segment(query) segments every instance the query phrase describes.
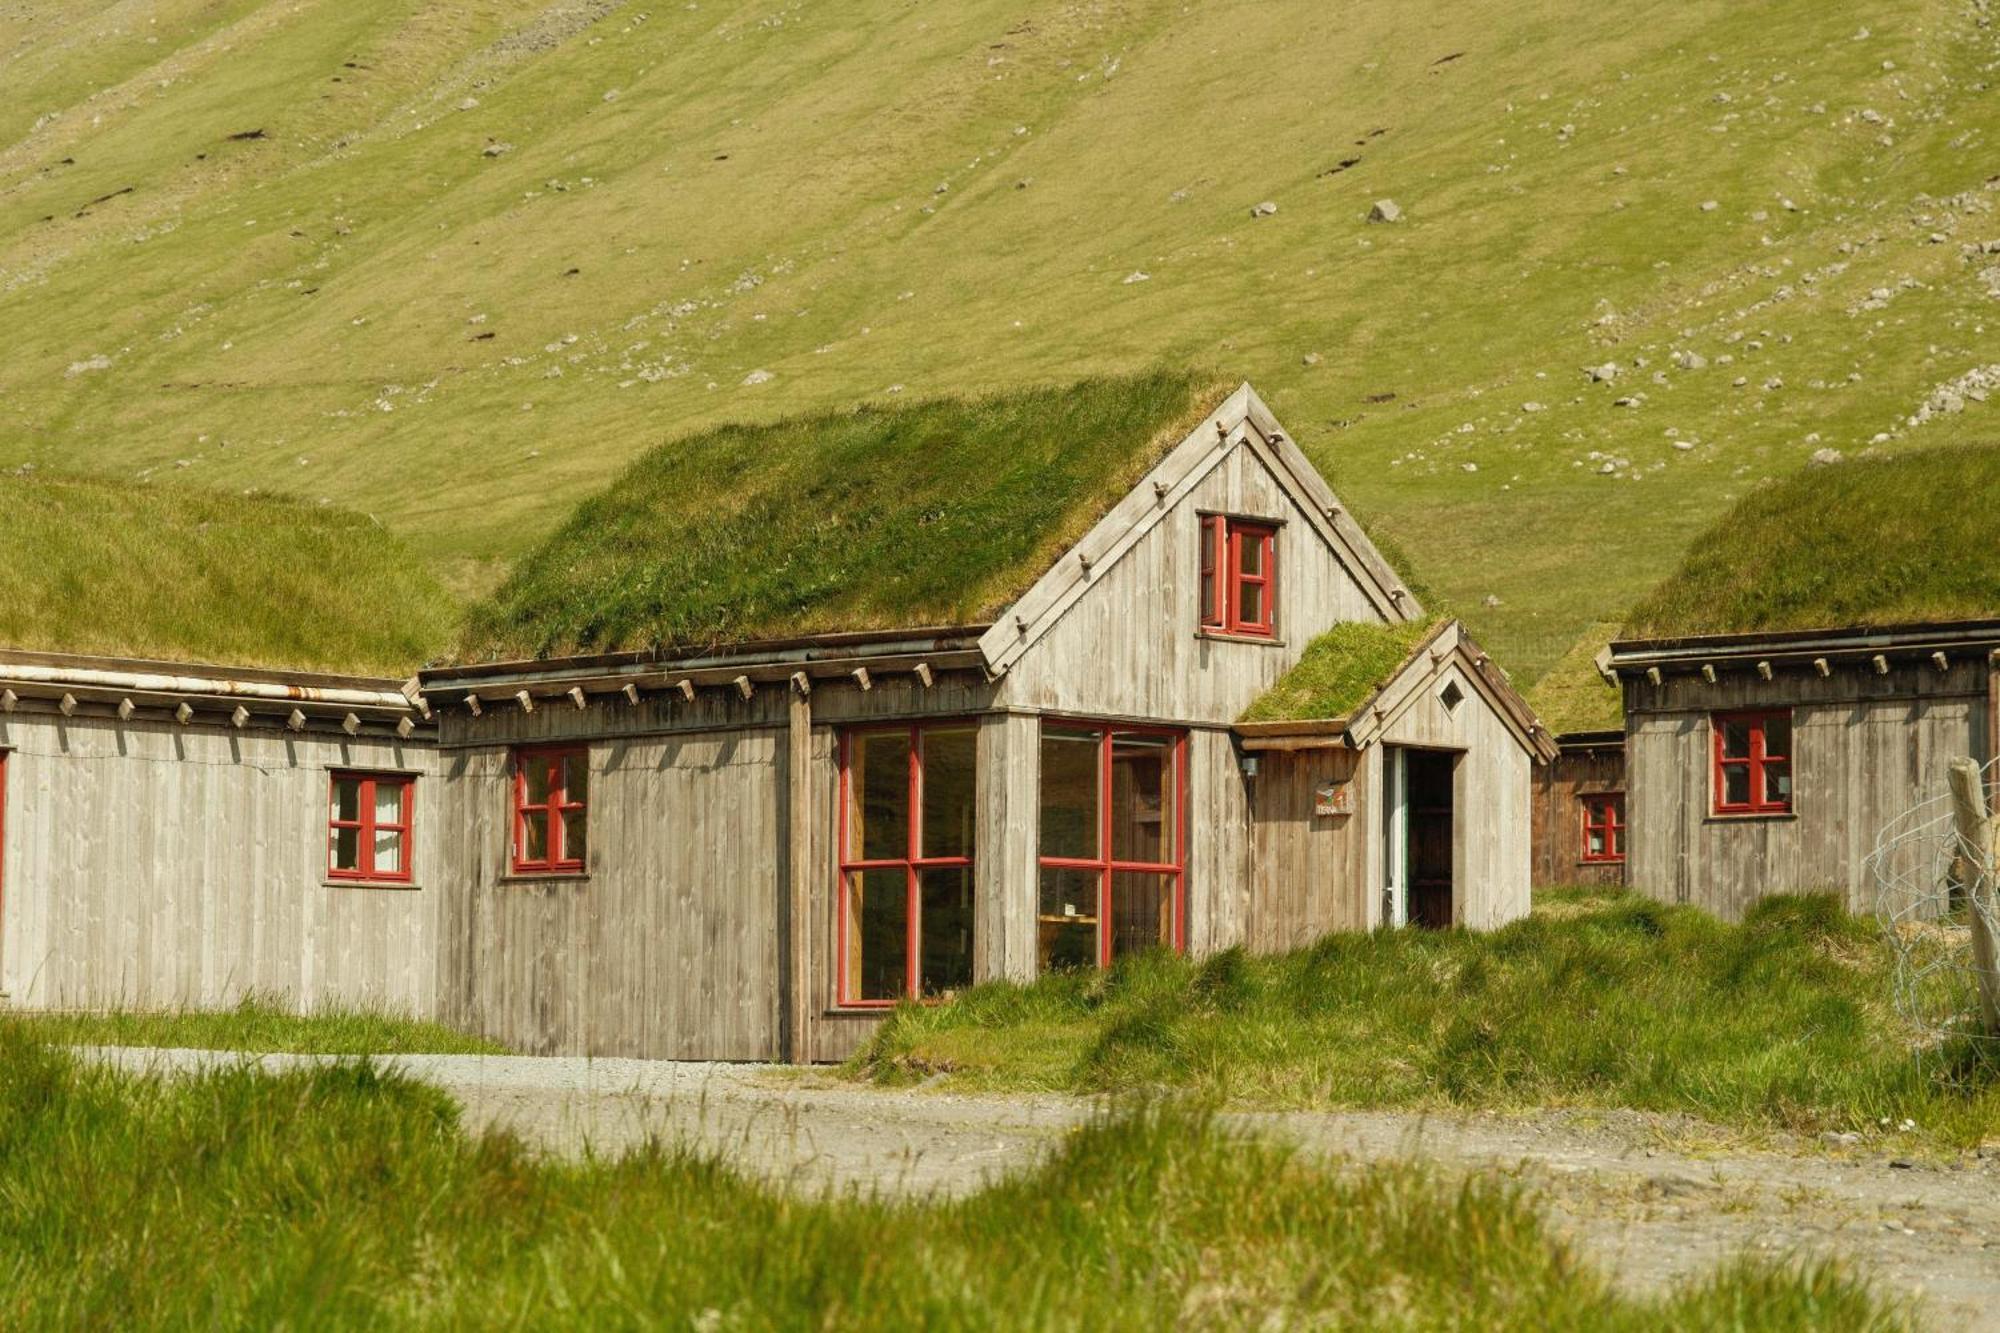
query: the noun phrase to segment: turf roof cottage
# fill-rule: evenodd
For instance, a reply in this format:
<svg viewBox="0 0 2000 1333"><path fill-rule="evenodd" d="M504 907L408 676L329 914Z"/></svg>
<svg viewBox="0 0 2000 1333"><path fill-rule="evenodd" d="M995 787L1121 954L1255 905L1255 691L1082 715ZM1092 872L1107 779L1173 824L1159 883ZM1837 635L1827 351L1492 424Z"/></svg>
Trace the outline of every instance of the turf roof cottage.
<svg viewBox="0 0 2000 1333"><path fill-rule="evenodd" d="M250 989L311 1002L384 1003L465 1026L529 1051L677 1058L824 1060L844 1057L895 1002L947 995L982 980L1107 963L1134 949L1284 948L1330 930L1402 923L1495 927L1529 910L1529 772L1554 746L1505 679L1453 621L1433 623L1247 385L1217 404L1188 390L1174 411L1122 423L1123 469L1059 530L987 570L989 619L939 628L867 629L427 669L409 684L16 655L0 663L6 823L0 974L12 1003L32 1006L226 1004Z"/></svg>

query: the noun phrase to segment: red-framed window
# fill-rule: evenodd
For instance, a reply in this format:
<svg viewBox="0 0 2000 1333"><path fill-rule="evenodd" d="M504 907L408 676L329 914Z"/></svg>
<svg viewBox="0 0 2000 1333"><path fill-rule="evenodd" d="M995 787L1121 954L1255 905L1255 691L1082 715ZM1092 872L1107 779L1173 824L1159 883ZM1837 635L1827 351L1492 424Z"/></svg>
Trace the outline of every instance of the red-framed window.
<svg viewBox="0 0 2000 1333"><path fill-rule="evenodd" d="M939 999L971 986L973 979L974 877L978 733L972 722L954 721L851 729L841 736L837 1001L846 1006L887 1006L906 998Z"/></svg>
<svg viewBox="0 0 2000 1333"><path fill-rule="evenodd" d="M1185 949L1186 735L1180 731L1049 720L1043 722L1040 745L1038 961L1043 972L1108 964L1119 957L1152 948Z"/></svg>
<svg viewBox="0 0 2000 1333"><path fill-rule="evenodd" d="M1201 515L1201 586L1200 625L1205 631L1257 637L1274 637L1277 576L1277 526L1218 514Z"/></svg>
<svg viewBox="0 0 2000 1333"><path fill-rule="evenodd" d="M1625 795L1621 792L1587 794L1580 797L1583 810L1583 834L1581 860L1585 863L1616 863L1625 860Z"/></svg>
<svg viewBox="0 0 2000 1333"><path fill-rule="evenodd" d="M340 771L330 773L329 823L327 877L334 880L380 883L409 883L412 878L412 840L415 782L410 775Z"/></svg>
<svg viewBox="0 0 2000 1333"><path fill-rule="evenodd" d="M583 747L522 748L513 755L514 807L511 871L518 874L583 874L587 857L588 753Z"/></svg>
<svg viewBox="0 0 2000 1333"><path fill-rule="evenodd" d="M1714 759L1713 810L1718 815L1765 815L1790 813L1793 808L1792 756L1792 719L1788 710L1715 714L1711 720Z"/></svg>

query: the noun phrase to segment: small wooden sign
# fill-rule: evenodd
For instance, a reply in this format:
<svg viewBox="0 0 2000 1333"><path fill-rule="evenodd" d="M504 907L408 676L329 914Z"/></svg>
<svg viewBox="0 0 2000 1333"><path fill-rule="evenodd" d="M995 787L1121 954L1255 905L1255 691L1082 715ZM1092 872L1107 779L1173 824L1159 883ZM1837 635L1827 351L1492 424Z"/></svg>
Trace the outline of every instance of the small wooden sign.
<svg viewBox="0 0 2000 1333"><path fill-rule="evenodd" d="M1346 782L1331 782L1318 786L1315 790L1314 814L1321 817L1350 815L1352 811L1352 796L1351 785Z"/></svg>

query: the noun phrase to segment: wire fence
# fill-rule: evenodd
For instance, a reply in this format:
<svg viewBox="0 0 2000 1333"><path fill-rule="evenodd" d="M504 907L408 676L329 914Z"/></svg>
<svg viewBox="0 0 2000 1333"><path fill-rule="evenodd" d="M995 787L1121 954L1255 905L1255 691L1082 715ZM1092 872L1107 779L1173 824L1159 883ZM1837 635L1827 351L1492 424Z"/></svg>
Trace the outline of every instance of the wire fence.
<svg viewBox="0 0 2000 1333"><path fill-rule="evenodd" d="M1920 1053L1963 1040L2000 1047L2000 1039L1981 1032L1979 982L1972 947L1972 924L1976 913L1990 931L2000 935L2000 916L1991 869L1962 858L1949 794L1918 803L1882 828L1865 863L1878 914L1895 958L1895 999L1898 1010L1911 1029ZM1982 770L1987 791L1994 791L2000 758Z"/></svg>

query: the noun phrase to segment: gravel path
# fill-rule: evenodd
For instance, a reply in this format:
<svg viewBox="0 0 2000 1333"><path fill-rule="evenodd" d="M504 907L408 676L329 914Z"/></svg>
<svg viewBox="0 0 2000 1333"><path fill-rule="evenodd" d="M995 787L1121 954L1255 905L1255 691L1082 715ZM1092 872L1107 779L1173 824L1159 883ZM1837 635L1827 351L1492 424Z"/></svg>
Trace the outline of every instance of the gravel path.
<svg viewBox="0 0 2000 1333"><path fill-rule="evenodd" d="M1949 1166L1899 1163L1877 1156L1717 1149L1698 1123L1635 1113L1552 1112L1532 1117L1337 1111L1232 1114L1238 1128L1291 1140L1309 1154L1339 1163L1420 1157L1448 1171L1500 1171L1529 1186L1557 1226L1588 1258L1633 1290L1651 1290L1744 1252L1847 1257L1893 1290L1920 1295L1938 1327L2000 1329L2000 1161L1974 1157ZM1063 1132L1097 1114L1099 1103L1065 1096L985 1096L930 1089L887 1091L847 1083L828 1073L757 1066L497 1056L386 1056L378 1063L447 1089L464 1106L469 1125L502 1127L551 1152L613 1154L654 1137L717 1149L746 1169L794 1187L958 1194L1033 1162ZM99 1047L85 1054L135 1072L175 1072L239 1061L277 1070L324 1057Z"/></svg>

